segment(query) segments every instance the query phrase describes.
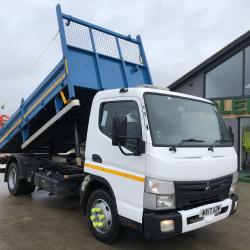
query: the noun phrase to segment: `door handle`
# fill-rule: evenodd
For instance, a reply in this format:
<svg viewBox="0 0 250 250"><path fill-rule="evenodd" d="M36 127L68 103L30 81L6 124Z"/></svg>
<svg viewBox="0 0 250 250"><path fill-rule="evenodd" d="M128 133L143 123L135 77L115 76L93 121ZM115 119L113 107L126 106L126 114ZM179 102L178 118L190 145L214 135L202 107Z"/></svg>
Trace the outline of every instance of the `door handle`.
<svg viewBox="0 0 250 250"><path fill-rule="evenodd" d="M92 160L95 162L100 163L102 163L102 158L97 154L93 154L92 156Z"/></svg>

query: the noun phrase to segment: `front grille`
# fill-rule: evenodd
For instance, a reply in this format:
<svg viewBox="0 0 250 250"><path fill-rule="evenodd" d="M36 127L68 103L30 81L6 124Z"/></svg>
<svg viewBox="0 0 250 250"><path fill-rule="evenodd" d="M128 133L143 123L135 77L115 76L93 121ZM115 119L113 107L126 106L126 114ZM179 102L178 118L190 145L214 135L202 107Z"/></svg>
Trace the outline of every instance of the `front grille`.
<svg viewBox="0 0 250 250"><path fill-rule="evenodd" d="M207 204L214 202L220 201L228 197L230 188L232 181L232 175L228 175L223 177L207 181L183 182L175 182L176 204L176 208L188 209Z"/></svg>

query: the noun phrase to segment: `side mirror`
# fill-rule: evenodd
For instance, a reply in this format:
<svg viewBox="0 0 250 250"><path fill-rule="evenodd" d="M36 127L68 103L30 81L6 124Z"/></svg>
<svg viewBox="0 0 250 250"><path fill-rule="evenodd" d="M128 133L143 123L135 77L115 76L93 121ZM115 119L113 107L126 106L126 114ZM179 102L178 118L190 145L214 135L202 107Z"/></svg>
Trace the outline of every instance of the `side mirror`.
<svg viewBox="0 0 250 250"><path fill-rule="evenodd" d="M114 116L113 119L112 136L112 145L116 146L118 145L123 146L126 144L127 134L127 117L125 116Z"/></svg>
<svg viewBox="0 0 250 250"><path fill-rule="evenodd" d="M234 142L234 134L231 126L228 127L228 128L230 136L233 142Z"/></svg>
<svg viewBox="0 0 250 250"><path fill-rule="evenodd" d="M113 117L112 138L112 145L114 146L118 146L120 150L124 155L129 156L138 156L143 153L145 153L145 142L141 140L141 139L139 135L134 137L129 137L127 132L128 130L127 116L115 116ZM123 150L122 146L126 146L126 150L127 149L133 153L127 153ZM132 141L134 146L131 149L131 142Z"/></svg>

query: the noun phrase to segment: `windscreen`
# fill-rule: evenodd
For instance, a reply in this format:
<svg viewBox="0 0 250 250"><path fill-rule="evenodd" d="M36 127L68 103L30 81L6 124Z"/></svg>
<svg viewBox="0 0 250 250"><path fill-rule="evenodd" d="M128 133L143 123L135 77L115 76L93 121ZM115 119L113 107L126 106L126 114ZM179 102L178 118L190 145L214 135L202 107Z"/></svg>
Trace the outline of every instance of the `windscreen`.
<svg viewBox="0 0 250 250"><path fill-rule="evenodd" d="M144 97L146 105L152 139L153 145L158 146L169 146L181 144L187 146L209 146L217 141L216 146L231 146L232 144L229 133L215 105L208 103L191 99L177 97L159 94L146 93Z"/></svg>

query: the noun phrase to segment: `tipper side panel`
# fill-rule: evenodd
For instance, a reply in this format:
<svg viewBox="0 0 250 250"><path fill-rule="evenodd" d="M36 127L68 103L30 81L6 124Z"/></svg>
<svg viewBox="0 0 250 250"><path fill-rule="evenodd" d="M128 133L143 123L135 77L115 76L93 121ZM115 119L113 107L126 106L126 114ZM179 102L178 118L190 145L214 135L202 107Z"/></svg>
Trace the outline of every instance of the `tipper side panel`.
<svg viewBox="0 0 250 250"><path fill-rule="evenodd" d="M54 103L59 103L58 98L58 94L61 90L65 88L65 84L66 74L64 68L64 63L62 59L58 64L46 78L42 82L26 100L22 99L21 104L17 111L13 114L12 114L10 118L0 130L0 152L10 153L15 152L20 152L22 143L26 140L31 136L33 130L35 130L42 126L45 121L50 119L55 114L55 110ZM35 120L36 126L32 126Z"/></svg>
<svg viewBox="0 0 250 250"><path fill-rule="evenodd" d="M61 11L60 6L57 6L57 13L63 51L64 57L66 60L70 84L75 86L98 90L119 88L124 87L132 87L137 86L140 84L152 84L151 78L146 58L140 36L138 35L135 39L130 36L125 36L67 15L63 14ZM74 95L73 87L69 94Z"/></svg>
<svg viewBox="0 0 250 250"><path fill-rule="evenodd" d="M70 149L74 146L73 125L76 120L81 128L80 135L81 142L86 135L89 115L92 100L96 92L100 90L136 86L142 84L152 84L150 73L140 36L135 39L130 36L126 36L89 23L65 14L61 12L60 4L56 7L63 57L59 63L30 96L27 100L22 100L20 108L12 115L10 119L0 131L0 152L9 153L25 151L48 152L64 152Z"/></svg>

